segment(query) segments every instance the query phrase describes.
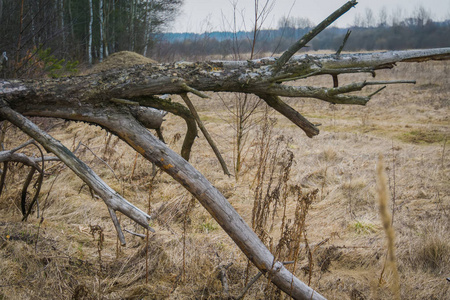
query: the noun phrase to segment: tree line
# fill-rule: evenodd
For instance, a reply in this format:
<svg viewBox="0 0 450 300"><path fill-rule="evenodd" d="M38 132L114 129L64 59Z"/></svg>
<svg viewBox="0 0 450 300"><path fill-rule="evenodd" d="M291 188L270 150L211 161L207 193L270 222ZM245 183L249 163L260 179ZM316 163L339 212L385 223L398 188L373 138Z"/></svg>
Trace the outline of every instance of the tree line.
<svg viewBox="0 0 450 300"><path fill-rule="evenodd" d="M69 69L74 67L76 61L86 62L90 64L100 61L111 53L124 50L134 51L146 55L154 43L155 38L165 27L168 22L174 19L175 15L182 3L182 0L37 0L26 0L8 1L0 0L0 53L6 53L10 72L9 76L31 76L37 70L49 68L58 69L65 68L70 60Z"/></svg>
<svg viewBox="0 0 450 300"><path fill-rule="evenodd" d="M202 34L188 33L165 33L168 24L175 18L183 0L26 0L9 1L0 0L0 56L0 77L27 77L40 76L44 73L53 77L77 71L78 61L89 65L101 61L111 53L126 50L133 51L160 61L191 60L200 60L212 56L227 59L238 53L242 54L254 52L255 56L265 56L281 52L309 31L315 24L306 18L282 17L276 29L259 29L259 40L253 45L253 31L240 30L224 32L206 32ZM344 49L348 51L394 50L445 47L450 45L450 20L439 22L431 20L430 13L420 6L409 16L402 18L402 11L397 11L389 15L384 7L377 15L369 9L356 15L351 28L328 27L302 51L311 50L338 49L348 29L353 32Z"/></svg>
<svg viewBox="0 0 450 300"><path fill-rule="evenodd" d="M430 19L424 22L409 18L393 25L366 26L352 26L348 28L340 28L334 27L326 29L307 46L303 51L318 50L335 50L339 48L348 29L352 32L345 46L344 51L400 50L450 47L450 20L442 22L435 22ZM241 53L250 53L252 48L252 32L238 31L240 32L212 32L200 34L190 33L170 33L164 34L164 39L154 46L161 51L155 55L165 55L158 60L198 59L207 56L217 56L224 58L233 54L237 41ZM284 51L287 47L307 33L312 27L296 27L284 26L277 29L260 30L260 38L256 46L257 52L264 56Z"/></svg>

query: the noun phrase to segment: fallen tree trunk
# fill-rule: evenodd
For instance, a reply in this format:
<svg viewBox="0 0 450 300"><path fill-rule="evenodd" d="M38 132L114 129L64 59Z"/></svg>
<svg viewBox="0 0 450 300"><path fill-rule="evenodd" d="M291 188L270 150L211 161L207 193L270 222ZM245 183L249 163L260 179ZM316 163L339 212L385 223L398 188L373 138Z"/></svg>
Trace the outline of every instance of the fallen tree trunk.
<svg viewBox="0 0 450 300"><path fill-rule="evenodd" d="M77 77L42 80L0 80L0 118L11 122L36 140L65 163L101 197L107 205L120 239L125 243L114 211L120 211L147 229L149 216L130 203L105 184L91 169L60 143L28 120L25 116L53 117L96 124L117 135L147 159L158 166L181 184L196 197L252 262L282 290L296 299L325 299L291 274L271 253L220 192L198 171L187 162L189 145L185 147L181 157L152 135L140 122L136 107L172 108L179 115L186 113L185 107L161 98L157 95L170 94L183 95L188 92L204 97L206 92L239 92L257 95L272 107L302 129L310 137L319 134L319 130L298 112L284 102L280 97L311 97L332 103L364 105L376 94L364 95L349 94L370 85L413 83L413 81L387 82L376 81L355 83L343 86L325 87L310 87L288 86L282 83L307 77L328 74L337 78L338 74L367 72L374 74L376 70L394 67L395 63L431 60L450 59L450 48L342 55L305 55L292 57L294 50L289 50L281 62L274 58L269 58L247 61L236 61L182 62L170 64L151 64ZM186 115L184 119L192 125L187 134L189 138L187 144L191 145L197 133L194 117ZM342 13L354 6L357 1L348 1Z"/></svg>
<svg viewBox="0 0 450 300"><path fill-rule="evenodd" d="M0 80L0 95L13 109L26 115L34 115L47 116L47 111L53 106L72 112L72 119L77 119L77 112L74 108L104 107L126 105L114 102L114 99L128 99L136 105L155 107L167 110L171 102L153 97L162 94L183 94L189 91L206 92L237 92L264 95L263 100L271 99L275 96L316 98L331 103L365 105L373 96L354 95L349 93L362 90L367 85L383 85L390 82L363 82L334 88L302 86L285 86L283 82L319 75L368 72L372 73L380 69L392 68L397 62L409 62L450 59L450 48L436 49L400 51L358 54L334 55L309 55L295 56L276 74L271 70L276 60L272 58L241 62L214 61L195 63L153 64L137 66L122 70L115 70L79 77L43 80ZM294 116L280 108L280 113L286 116L311 136L317 135L320 131L302 126L304 119L300 114ZM172 103L170 107L179 107L178 103ZM180 110L179 114L184 117L185 113ZM195 125L194 117L189 117Z"/></svg>
<svg viewBox="0 0 450 300"><path fill-rule="evenodd" d="M0 86L0 117L13 123L39 142L49 151L53 152L102 197L107 205L113 210L118 210L148 229L149 216L132 205L108 187L83 163L56 141L33 125L21 115L48 117L54 117L97 124L114 133L150 161L170 175L194 195L211 214L253 263L280 288L297 299L308 299L313 295L312 299L324 299L295 277L279 262L274 261L274 257L229 203L206 178L188 163L156 138L135 118L129 105L115 102L110 100L113 96L122 98L129 97L131 88L114 80L106 86L89 90L89 81L96 77L91 76L68 79L37 81L1 81ZM278 108L272 101L283 103L276 94L289 92L291 96L302 95L327 100L343 101L338 96L349 97L344 103L351 103L350 99L362 105L371 98L366 96L342 95L349 92L360 90L369 83L363 83L335 88L320 88L290 87L274 82L270 85L263 85L252 79L247 85L233 84L226 85L230 91L252 92L258 95L281 113L288 116L291 121L296 122L295 111L291 108L294 118L285 112L286 104L282 104L283 109ZM382 54L367 54L361 57L364 63L354 60L354 65L368 67L368 57L376 57L375 62L371 62L371 69L385 68L406 57L411 61L414 55L415 60L428 59L441 59L445 55L450 54L450 49L410 51L393 55ZM150 81L148 77L140 90L132 80L127 83L135 88L130 98L142 105L152 105L148 102ZM327 56L315 59L327 66L327 75L334 67L341 72L357 70ZM153 87L154 91L186 93L177 83L172 83L172 88L165 85ZM209 84L195 80L190 82L195 88L203 91L214 89ZM128 70L123 72L139 81L144 80L141 73ZM73 92L72 85L87 84L82 89L83 93ZM253 76L247 74L252 70L245 67L241 74L248 79ZM212 83L212 77L222 77L213 73L204 76ZM291 63L299 66L301 60L296 59ZM173 67L185 72L184 66ZM140 66L142 70L156 66ZM224 83L231 80L223 75ZM288 63L287 69L296 68ZM118 94L119 85L123 94ZM247 66L253 62L244 62ZM360 99L368 100L360 103ZM224 67L228 64L221 62ZM227 90L222 86L221 91ZM386 56L390 58L378 59ZM157 77L164 78L163 74ZM120 227L118 233L120 237Z"/></svg>

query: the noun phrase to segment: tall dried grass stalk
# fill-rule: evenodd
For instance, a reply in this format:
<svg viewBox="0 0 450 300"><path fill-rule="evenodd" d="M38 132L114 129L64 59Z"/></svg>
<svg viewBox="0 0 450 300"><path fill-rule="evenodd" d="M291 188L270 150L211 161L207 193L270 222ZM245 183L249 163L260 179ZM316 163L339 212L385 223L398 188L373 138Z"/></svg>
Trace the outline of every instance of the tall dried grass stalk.
<svg viewBox="0 0 450 300"><path fill-rule="evenodd" d="M395 299L400 299L400 283L395 254L395 234L394 230L392 226L392 217L389 211L388 202L389 195L388 194L387 180L384 168L382 155L380 155L379 160L377 166L377 188L379 204L379 211L381 218L383 226L387 239L388 253L387 257L388 263L388 267L390 267L393 274L393 283L391 287ZM380 278L381 281L384 271L384 267Z"/></svg>

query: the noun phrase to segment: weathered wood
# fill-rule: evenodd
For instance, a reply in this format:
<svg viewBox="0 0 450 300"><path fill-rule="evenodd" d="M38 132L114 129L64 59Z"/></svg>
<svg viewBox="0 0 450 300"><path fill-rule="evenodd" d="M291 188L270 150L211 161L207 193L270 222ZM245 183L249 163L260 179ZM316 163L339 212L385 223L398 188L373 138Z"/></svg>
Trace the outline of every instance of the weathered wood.
<svg viewBox="0 0 450 300"><path fill-rule="evenodd" d="M107 186L98 176L57 141L42 131L20 114L32 116L55 117L98 124L117 135L145 157L173 177L196 197L218 222L253 263L281 289L296 299L325 299L295 277L279 262L274 262L274 257L223 196L196 169L158 140L133 116L130 106L109 101L113 98L131 100L142 106L178 106L167 100L155 105L155 95L166 94L185 94L187 86L197 91L222 91L252 93L258 95L312 136L318 133L301 115L281 101L277 96L296 97L312 97L333 103L352 104L365 104L373 96L347 95L347 93L360 90L369 84L386 84L386 82L365 82L332 88L297 87L282 85L283 80L293 80L297 78L325 74L368 72L391 67L397 62L450 58L450 48L439 49L376 53L357 55L342 55L302 56L292 57L274 78L271 67L276 59L266 59L242 62L179 63L172 64L147 65L79 77L34 81L24 80L0 80L0 118L10 121L39 142L49 151L53 152L95 191L111 209L120 211L147 229L149 216L135 207ZM196 130L195 121L190 113L188 119Z"/></svg>
<svg viewBox="0 0 450 300"><path fill-rule="evenodd" d="M216 156L220 163L224 172L224 174L229 176L231 175L223 158L220 152L209 133L206 128L203 124L193 104L187 95L188 94L181 94L181 97L188 107L196 121L199 127Z"/></svg>
<svg viewBox="0 0 450 300"><path fill-rule="evenodd" d="M319 129L305 118L298 112L284 102L277 96L266 94L257 94L262 99L271 107L286 117L292 122L298 126L306 133L308 137L313 137L319 133Z"/></svg>
<svg viewBox="0 0 450 300"><path fill-rule="evenodd" d="M226 199L202 174L141 126L135 121L129 119L127 123L122 122L123 116L117 115L115 117L95 120L104 127L120 129L116 134L150 161L158 166L190 191L234 241L243 252L266 276L270 277L272 282L288 294L292 295L296 299L324 299L323 297L298 279L285 268L281 262L277 262L272 254Z"/></svg>
<svg viewBox="0 0 450 300"><path fill-rule="evenodd" d="M47 151L51 151L95 191L106 203L120 239L124 243L123 234L115 214L118 210L149 230L149 216L124 199L108 186L85 164L59 142L41 130L24 116L54 117L97 124L118 136L146 158L174 178L196 197L259 270L281 289L295 299L324 299L323 297L291 274L271 253L220 192L199 172L187 162L197 131L196 123L191 113L183 105L159 98L157 95L194 93L206 99L206 91L248 93L258 95L272 107L300 127L310 138L318 134L319 130L299 113L282 101L279 97L310 97L337 104L350 104L365 105L379 90L369 95L357 95L348 93L362 90L366 85L387 84L378 82L362 82L339 87L336 79L333 88L326 88L287 86L282 83L307 77L328 74L337 79L337 74L368 72L374 75L376 70L391 68L398 62L424 61L431 59L450 59L450 48L361 54L292 56L318 33L358 2L350 0L317 27L291 47L278 59L272 58L244 61L181 62L170 64L151 64L77 77L40 80L0 80L0 120L8 120L40 143ZM151 107L165 110L182 117L186 122L188 128L181 152L182 158L152 135L144 126L156 127L159 131L158 121L154 126L152 117L143 119L141 107Z"/></svg>
<svg viewBox="0 0 450 300"><path fill-rule="evenodd" d="M142 105L163 109L170 112L168 107L172 107L174 113L184 118L189 128L183 147L182 154L186 159L196 135L195 120L181 109L179 104L162 99L156 101L154 95L169 94L182 94L186 92L186 86L198 91L237 92L288 97L310 97L338 104L354 104L365 105L371 98L363 95L348 95L349 91L341 88L321 88L305 86L296 87L283 85L282 82L316 75L368 72L372 73L380 69L391 68L398 62L450 59L450 48L434 49L382 52L374 53L335 55L302 55L292 57L275 77L272 68L276 58L268 58L242 62L215 61L194 63L185 62L170 64L149 64L121 70L115 70L78 77L42 80L0 80L0 97L8 101L13 109L31 115L30 111L57 105L70 110L74 106L94 106L98 107L111 105L110 99L114 98L131 100Z"/></svg>
<svg viewBox="0 0 450 300"><path fill-rule="evenodd" d="M124 110L116 107L111 107L107 109L94 108L87 110L83 108L74 109L76 113L56 109L52 109L52 117L58 117L69 119L74 116L79 120L88 121L102 126L109 129L146 158L171 176L191 192L210 213L247 256L256 266L278 286L296 299L309 299L313 295L312 299L324 299L323 297L292 275L281 263L274 261L274 257L256 235L219 191L198 171L185 160L174 152L150 133L145 127ZM0 116L6 119L40 142L47 150L51 151L65 163L97 193L98 193L110 208L120 211L137 222L142 226L148 228L146 221L149 216L134 207L130 210L129 203L114 192L83 163L73 156L68 149L39 129L35 125L4 104L0 108Z"/></svg>
<svg viewBox="0 0 450 300"><path fill-rule="evenodd" d="M288 48L277 61L274 66L274 73L277 74L281 69L294 54L302 48L306 46L306 44L340 17L348 11L357 4L356 0L353 0L346 3L321 22L320 24L316 26L299 40Z"/></svg>
<svg viewBox="0 0 450 300"><path fill-rule="evenodd" d="M84 163L80 160L62 144L57 140L38 128L34 123L12 109L2 100L0 100L0 116L13 124L40 143L46 150L55 154L63 162L79 177L102 198L109 208L121 212L142 226L153 231L149 226L148 222L151 217L147 214L133 205L113 190ZM145 129L148 134L147 129L138 123L140 127ZM137 121L133 118L136 123Z"/></svg>

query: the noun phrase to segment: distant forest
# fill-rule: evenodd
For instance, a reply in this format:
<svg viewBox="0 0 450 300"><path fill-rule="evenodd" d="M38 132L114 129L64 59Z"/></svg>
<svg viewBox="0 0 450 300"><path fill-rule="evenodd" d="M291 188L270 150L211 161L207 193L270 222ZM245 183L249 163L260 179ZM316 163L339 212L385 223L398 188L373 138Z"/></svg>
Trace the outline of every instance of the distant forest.
<svg viewBox="0 0 450 300"><path fill-rule="evenodd" d="M281 18L276 29L258 31L256 35L251 31L191 33L167 33L168 26L175 18L184 0L0 0L0 77L36 77L44 74L55 77L76 72L80 65L86 66L100 62L112 53L125 50L136 52L161 62L184 60L201 60L209 58L228 59L248 59L252 46L253 37L256 36L255 57L280 53L310 30L315 25L306 18ZM438 22L432 20L429 13L424 8L418 8L409 17L401 18L401 13L388 14L385 9L376 14L367 9L364 15L357 15L351 28L352 33L343 51L380 50L394 50L420 48L450 47L450 20ZM304 50L338 49L348 29L338 28L328 28L313 40Z"/></svg>
<svg viewBox="0 0 450 300"><path fill-rule="evenodd" d="M409 18L396 24L388 26L384 24L377 26L353 26L349 28L340 28L334 27L326 29L312 41L304 51L329 50L337 50L342 43L345 35L349 29L351 33L343 51L401 50L408 49L450 47L450 19L443 22L435 22L429 18L425 22L419 19ZM218 56L226 58L232 55L251 53L253 32L240 31L235 33L231 32L210 32L201 34L187 33L165 33L156 47L163 51L166 59L193 59L208 56ZM261 55L282 52L312 28L282 27L271 30L263 30L259 32L255 51Z"/></svg>
<svg viewBox="0 0 450 300"><path fill-rule="evenodd" d="M157 40L157 37L175 17L181 5L184 0L0 0L0 61L8 66L0 66L0 77L37 77L44 73L53 77L68 73L75 72L79 64L89 65L99 62L112 53L125 50L137 52L147 56Z"/></svg>

